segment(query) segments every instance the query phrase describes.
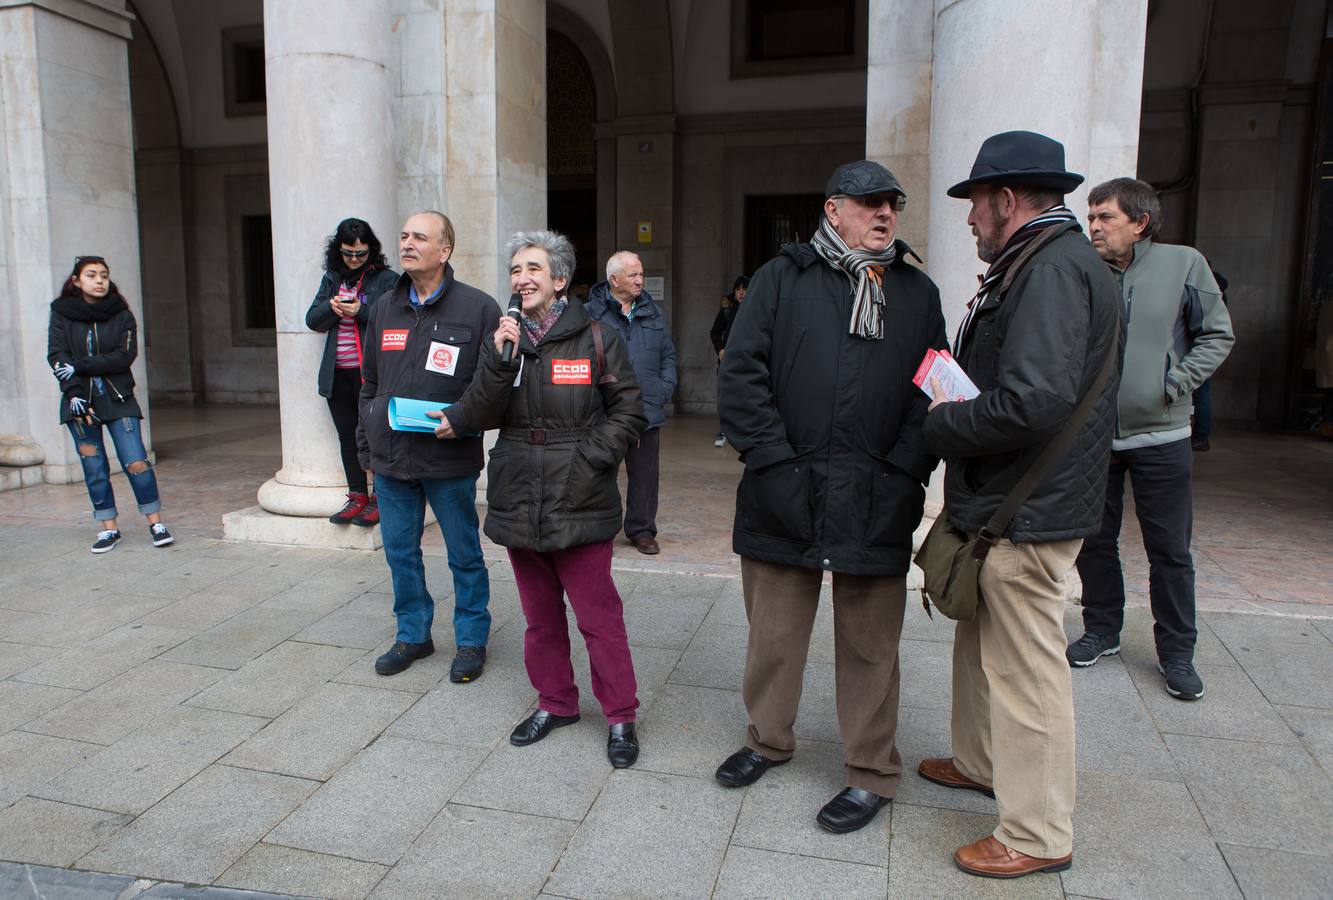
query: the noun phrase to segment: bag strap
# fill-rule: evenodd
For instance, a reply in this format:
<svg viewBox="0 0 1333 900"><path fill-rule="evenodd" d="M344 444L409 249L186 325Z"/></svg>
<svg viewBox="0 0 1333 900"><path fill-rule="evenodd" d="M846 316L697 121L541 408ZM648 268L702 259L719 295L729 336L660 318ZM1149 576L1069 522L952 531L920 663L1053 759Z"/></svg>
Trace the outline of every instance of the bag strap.
<svg viewBox="0 0 1333 900"><path fill-rule="evenodd" d="M974 546L973 557L979 561L985 559L991 546L999 540L1020 508L1058 460L1064 456L1081 426L1102 394L1118 362L1121 324L1118 308L1115 327L1109 352L1091 388L1082 398L1061 430L1047 445L1005 498L981 532Z"/></svg>
<svg viewBox="0 0 1333 900"><path fill-rule="evenodd" d="M600 322L594 318L590 318L590 325L594 342L596 360L599 373L598 385L617 383L618 379L615 375L607 371L603 337L601 331Z"/></svg>

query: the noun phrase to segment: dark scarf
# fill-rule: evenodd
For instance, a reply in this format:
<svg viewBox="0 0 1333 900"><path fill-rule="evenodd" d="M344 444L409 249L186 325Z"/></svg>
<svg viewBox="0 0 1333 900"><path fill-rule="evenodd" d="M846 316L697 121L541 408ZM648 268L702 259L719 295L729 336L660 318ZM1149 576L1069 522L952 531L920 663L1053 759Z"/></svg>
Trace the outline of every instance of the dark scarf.
<svg viewBox="0 0 1333 900"><path fill-rule="evenodd" d="M356 285L357 289L357 294L361 293L360 288L366 278L374 272L379 266L375 263L368 263L355 270L346 269L342 269L339 274L341 284L348 286Z"/></svg>
<svg viewBox="0 0 1333 900"><path fill-rule="evenodd" d="M994 287L1001 283L1018 257L1028 244L1048 228L1072 222L1077 226L1077 218L1069 208L1061 204L1048 209L1020 227L1010 238L995 261L991 265L982 279L977 293L967 305L967 311L959 327L954 344L954 356L959 355L976 311L982 306L986 297Z"/></svg>
<svg viewBox="0 0 1333 900"><path fill-rule="evenodd" d="M560 297L554 301L542 318L538 320L530 318L526 315L522 315L522 323L532 345L537 346L566 310L569 304L566 297Z"/></svg>
<svg viewBox="0 0 1333 900"><path fill-rule="evenodd" d="M848 248L827 218L823 218L818 229L810 241L812 249L833 268L844 273L850 282L853 304L848 333L870 340L880 340L883 336L883 310L885 301L882 280L884 270L893 263L896 257L896 243L891 243L887 249L878 253Z"/></svg>
<svg viewBox="0 0 1333 900"><path fill-rule="evenodd" d="M50 305L52 311L68 319L81 322L106 322L129 307L120 293L110 295L95 303L88 303L80 296L63 295L54 299Z"/></svg>

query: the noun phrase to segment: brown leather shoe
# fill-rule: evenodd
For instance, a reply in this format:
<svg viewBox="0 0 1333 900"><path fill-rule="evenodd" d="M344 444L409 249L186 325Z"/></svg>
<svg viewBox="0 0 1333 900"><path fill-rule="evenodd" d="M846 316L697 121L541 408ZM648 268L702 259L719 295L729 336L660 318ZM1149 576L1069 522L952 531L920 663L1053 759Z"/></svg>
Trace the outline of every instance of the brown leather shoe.
<svg viewBox="0 0 1333 900"><path fill-rule="evenodd" d="M660 553L660 548L653 536L643 535L630 538L630 543L641 553L647 555L656 555Z"/></svg>
<svg viewBox="0 0 1333 900"><path fill-rule="evenodd" d="M1035 873L1064 871L1072 866L1072 853L1056 859L1045 859L1028 856L1004 845L991 834L984 838L957 850L953 857L958 868L970 874L993 878L1015 878Z"/></svg>
<svg viewBox="0 0 1333 900"><path fill-rule="evenodd" d="M918 774L929 781L951 788L975 790L993 799L995 795L992 789L967 777L958 770L952 758L928 758L922 760L918 767Z"/></svg>

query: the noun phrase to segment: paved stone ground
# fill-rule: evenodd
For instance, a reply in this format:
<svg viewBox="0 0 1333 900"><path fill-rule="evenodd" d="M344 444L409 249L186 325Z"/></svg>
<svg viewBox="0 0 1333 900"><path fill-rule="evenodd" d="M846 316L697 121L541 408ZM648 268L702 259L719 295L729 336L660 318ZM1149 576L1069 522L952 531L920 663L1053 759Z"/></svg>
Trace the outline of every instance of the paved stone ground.
<svg viewBox="0 0 1333 900"><path fill-rule="evenodd" d="M641 686L642 759L631 770L613 771L604 758L605 726L589 690L586 655L573 637L586 718L533 747L513 748L505 738L535 700L521 663L522 618L508 565L491 566L495 625L486 674L472 686L448 683L448 616L436 627L437 654L394 679L375 676L370 662L393 638L387 570L380 554L238 545L201 537L158 551L134 535L107 557L89 557L86 530L29 522L0 525L0 861L0 897L236 897L252 891L327 897L777 897L804 896L1333 897L1333 619L1204 612L1198 658L1208 695L1192 705L1168 698L1156 673L1146 610L1131 609L1123 656L1075 674L1079 767L1075 862L1071 871L1005 883L974 879L953 869L950 853L993 827L993 801L906 776L894 805L862 833L828 836L812 820L819 806L842 787L833 696L831 607L822 604L800 712L798 758L746 790L722 790L711 772L741 742L745 716L738 692L746 632L738 578L617 570ZM900 749L910 769L924 756L947 752L951 628L911 605L904 645ZM449 583L445 560L431 548L427 576L436 589Z"/></svg>

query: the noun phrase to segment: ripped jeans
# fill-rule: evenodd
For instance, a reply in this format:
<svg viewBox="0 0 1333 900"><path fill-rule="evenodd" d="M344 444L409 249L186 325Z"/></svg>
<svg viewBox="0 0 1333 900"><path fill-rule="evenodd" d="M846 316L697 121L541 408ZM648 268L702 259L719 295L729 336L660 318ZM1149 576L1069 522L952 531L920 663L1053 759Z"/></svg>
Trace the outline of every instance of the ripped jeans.
<svg viewBox="0 0 1333 900"><path fill-rule="evenodd" d="M68 423L84 473L84 479L94 510L94 517L98 522L117 518L114 495L110 480L110 466L103 435L103 426L110 434L118 457L130 483L141 513L148 515L161 511L161 504L155 475L147 460L148 456L140 432L140 419L132 416L107 422L89 425L77 420ZM142 463L141 471L132 471L136 463Z"/></svg>

